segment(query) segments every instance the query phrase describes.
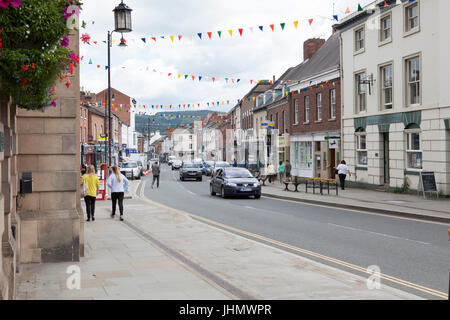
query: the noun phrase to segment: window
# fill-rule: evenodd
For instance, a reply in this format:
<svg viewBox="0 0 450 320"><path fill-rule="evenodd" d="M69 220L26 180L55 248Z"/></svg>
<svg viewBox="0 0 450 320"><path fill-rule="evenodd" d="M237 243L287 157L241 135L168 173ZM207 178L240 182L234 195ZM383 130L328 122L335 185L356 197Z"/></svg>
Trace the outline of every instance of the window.
<svg viewBox="0 0 450 320"><path fill-rule="evenodd" d="M330 117L331 119L335 119L336 117L336 89L332 89L331 91L330 89Z"/></svg>
<svg viewBox="0 0 450 320"><path fill-rule="evenodd" d="M364 134L359 134L356 136L357 142L357 162L360 166L361 165L367 166L368 163L367 152L366 135Z"/></svg>
<svg viewBox="0 0 450 320"><path fill-rule="evenodd" d="M83 108L80 108L80 117L82 120L83 116Z"/></svg>
<svg viewBox="0 0 450 320"><path fill-rule="evenodd" d="M393 101L392 92L393 88L392 65L386 65L388 66L381 67L381 101L382 109L384 110L388 109L392 109L393 105Z"/></svg>
<svg viewBox="0 0 450 320"><path fill-rule="evenodd" d="M391 26L391 16L389 15L384 17L380 20L381 27L380 25L380 41L382 42L390 40L391 36L392 27Z"/></svg>
<svg viewBox="0 0 450 320"><path fill-rule="evenodd" d="M98 125L94 124L94 140L97 141L98 139L97 130L97 126Z"/></svg>
<svg viewBox="0 0 450 320"><path fill-rule="evenodd" d="M355 52L359 52L359 51L364 49L364 45L365 41L364 36L365 38L364 32L364 28L361 28L355 31Z"/></svg>
<svg viewBox="0 0 450 320"><path fill-rule="evenodd" d="M275 118L276 118L275 123L275 128L278 129L279 129L279 120L278 113L276 113Z"/></svg>
<svg viewBox="0 0 450 320"><path fill-rule="evenodd" d="M407 168L416 169L422 169L422 156L421 145L420 134L419 130L414 132L410 132L406 133L407 146L406 150L407 156Z"/></svg>
<svg viewBox="0 0 450 320"><path fill-rule="evenodd" d="M301 142L297 143L296 148L299 154L299 167L305 169L312 168L312 142Z"/></svg>
<svg viewBox="0 0 450 320"><path fill-rule="evenodd" d="M189 147L189 149L193 149L193 144L190 144Z"/></svg>
<svg viewBox="0 0 450 320"><path fill-rule="evenodd" d="M87 119L87 111L85 108L84 113L84 119Z"/></svg>
<svg viewBox="0 0 450 320"><path fill-rule="evenodd" d="M406 19L405 24L405 31L408 32L412 31L418 28L419 26L419 7L418 3L415 3L404 8L406 9L405 15Z"/></svg>
<svg viewBox="0 0 450 320"><path fill-rule="evenodd" d="M189 135L189 140L192 140L192 135Z"/></svg>
<svg viewBox="0 0 450 320"><path fill-rule="evenodd" d="M365 73L361 73L356 75L355 79L356 87L356 111L357 113L361 112L366 111L366 85L361 82L365 80Z"/></svg>
<svg viewBox="0 0 450 320"><path fill-rule="evenodd" d="M298 124L298 108L299 106L298 99L296 99L295 102L294 118L294 124Z"/></svg>
<svg viewBox="0 0 450 320"><path fill-rule="evenodd" d="M286 131L286 120L285 111L282 112L282 118L283 116L282 121L283 126L282 130L282 134L283 133Z"/></svg>
<svg viewBox="0 0 450 320"><path fill-rule="evenodd" d="M84 128L84 136L83 140L85 143L87 139L86 130L87 130L85 126Z"/></svg>
<svg viewBox="0 0 450 320"><path fill-rule="evenodd" d="M415 105L420 104L421 99L420 92L420 61L419 57L416 57L406 60L407 78L407 105Z"/></svg>
<svg viewBox="0 0 450 320"><path fill-rule="evenodd" d="M318 93L316 96L317 110L317 121L321 121L322 119L322 93Z"/></svg>
<svg viewBox="0 0 450 320"><path fill-rule="evenodd" d="M309 121L309 112L310 108L309 103L309 96L305 96L304 100L305 114L305 123L308 123Z"/></svg>

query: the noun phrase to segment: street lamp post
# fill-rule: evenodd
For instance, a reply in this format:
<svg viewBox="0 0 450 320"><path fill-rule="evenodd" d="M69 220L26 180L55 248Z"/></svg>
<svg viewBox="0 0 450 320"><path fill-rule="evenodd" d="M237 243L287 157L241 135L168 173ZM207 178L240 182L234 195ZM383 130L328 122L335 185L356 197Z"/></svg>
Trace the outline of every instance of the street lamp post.
<svg viewBox="0 0 450 320"><path fill-rule="evenodd" d="M113 10L114 14L115 24L115 29L112 31L108 31L107 37L108 51L107 49L108 59L108 96L107 100L108 106L108 132L105 125L105 133L107 133L105 140L105 162L106 160L106 154L107 150L106 147L108 144L108 151L109 155L108 160L108 167L111 167L111 140L112 136L111 119L111 72L110 53L110 49L112 45L112 34L115 32L120 32L122 35L121 41L118 47L125 47L126 43L123 37L123 33L127 33L132 31L131 13L132 9L122 2ZM105 114L106 117L106 111Z"/></svg>

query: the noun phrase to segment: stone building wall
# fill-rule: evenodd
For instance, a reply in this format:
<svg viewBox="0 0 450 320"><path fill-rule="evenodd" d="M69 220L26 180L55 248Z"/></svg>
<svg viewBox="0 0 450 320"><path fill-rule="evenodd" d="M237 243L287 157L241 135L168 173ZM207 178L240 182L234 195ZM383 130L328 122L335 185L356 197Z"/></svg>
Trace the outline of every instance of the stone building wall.
<svg viewBox="0 0 450 320"><path fill-rule="evenodd" d="M32 172L32 184L33 192L19 197L18 204L18 211L20 263L29 263L58 262L67 261L78 261L84 250L83 218L80 202L79 184L80 174L79 168L80 158L79 138L80 134L80 110L79 105L80 85L79 68L69 78L72 85L67 89L64 82L56 84L57 106L48 109L44 112L17 109L18 162L17 169L20 178L24 172ZM78 32L72 32L69 37L72 51L79 53Z"/></svg>

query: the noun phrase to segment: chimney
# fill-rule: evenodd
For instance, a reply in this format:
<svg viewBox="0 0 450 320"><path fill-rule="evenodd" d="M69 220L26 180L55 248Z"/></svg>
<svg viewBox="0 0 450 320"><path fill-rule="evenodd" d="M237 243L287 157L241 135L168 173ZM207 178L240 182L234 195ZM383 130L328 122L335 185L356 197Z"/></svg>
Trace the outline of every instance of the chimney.
<svg viewBox="0 0 450 320"><path fill-rule="evenodd" d="M304 60L310 59L320 48L325 42L325 40L324 39L316 38L311 38L313 39L309 39L304 42L304 55L303 53Z"/></svg>

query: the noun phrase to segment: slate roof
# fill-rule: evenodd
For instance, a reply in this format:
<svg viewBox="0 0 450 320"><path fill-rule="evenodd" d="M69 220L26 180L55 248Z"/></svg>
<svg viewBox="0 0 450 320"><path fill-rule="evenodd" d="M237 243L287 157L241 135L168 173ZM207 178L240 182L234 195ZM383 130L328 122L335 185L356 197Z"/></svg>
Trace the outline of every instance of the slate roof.
<svg viewBox="0 0 450 320"><path fill-rule="evenodd" d="M340 63L340 45L339 32L335 32L311 58L305 61L293 68L285 78L290 81L299 81L307 79L328 71L339 69Z"/></svg>

